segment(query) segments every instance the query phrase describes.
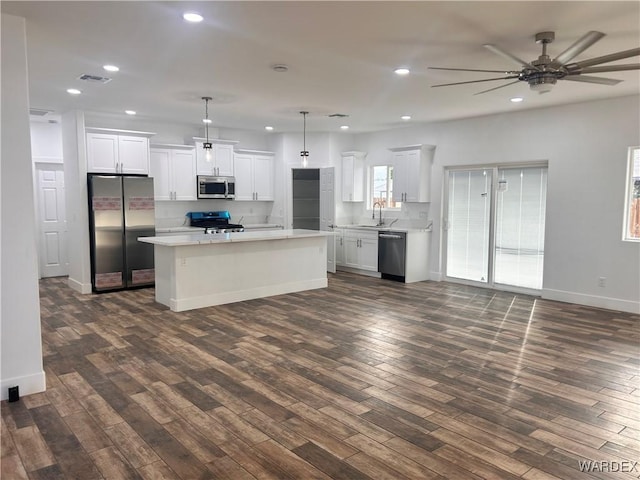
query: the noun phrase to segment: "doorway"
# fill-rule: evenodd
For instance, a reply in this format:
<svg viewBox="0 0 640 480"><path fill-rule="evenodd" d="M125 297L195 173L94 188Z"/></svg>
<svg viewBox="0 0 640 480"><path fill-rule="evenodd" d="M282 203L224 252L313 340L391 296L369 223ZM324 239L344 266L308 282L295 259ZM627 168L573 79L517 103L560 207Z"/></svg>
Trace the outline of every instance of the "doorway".
<svg viewBox="0 0 640 480"><path fill-rule="evenodd" d="M292 202L291 228L328 231L332 231L335 226L335 175L333 166L323 168L291 168ZM335 238L331 235L327 240L327 271L335 274Z"/></svg>
<svg viewBox="0 0 640 480"><path fill-rule="evenodd" d="M518 289L530 292L537 292L542 289L543 274L547 171L547 165L527 165L523 166L487 167L468 169L448 169L445 182L445 276L448 280L507 289Z"/></svg>
<svg viewBox="0 0 640 480"><path fill-rule="evenodd" d="M64 172L62 164L38 163L36 168L37 209L39 237L38 245L39 255L39 268L41 277L52 277L68 275L67 238L67 229L65 199Z"/></svg>

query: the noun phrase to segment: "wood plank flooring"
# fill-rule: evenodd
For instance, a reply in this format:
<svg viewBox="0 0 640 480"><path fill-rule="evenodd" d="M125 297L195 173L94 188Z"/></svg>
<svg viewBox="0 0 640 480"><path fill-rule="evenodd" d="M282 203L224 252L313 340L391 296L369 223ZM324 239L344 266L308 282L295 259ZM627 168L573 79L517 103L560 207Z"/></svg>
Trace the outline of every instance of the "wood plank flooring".
<svg viewBox="0 0 640 480"><path fill-rule="evenodd" d="M329 288L177 313L154 302L154 289L80 296L67 287L65 278L41 280L42 332L47 391L12 403L2 402L2 479L341 479L350 480L479 479L623 479L640 477L640 337L640 316L445 283L424 282L408 285L344 273L330 275Z"/></svg>

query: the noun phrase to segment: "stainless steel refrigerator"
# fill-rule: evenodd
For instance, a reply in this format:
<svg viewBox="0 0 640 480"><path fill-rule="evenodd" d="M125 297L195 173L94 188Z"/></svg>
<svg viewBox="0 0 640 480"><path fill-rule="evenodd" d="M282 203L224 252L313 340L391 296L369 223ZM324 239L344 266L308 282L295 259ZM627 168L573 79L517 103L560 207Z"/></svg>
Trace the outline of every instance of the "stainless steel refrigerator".
<svg viewBox="0 0 640 480"><path fill-rule="evenodd" d="M155 223L153 178L136 176L106 175L88 174L88 185L92 287L94 292L100 292L154 285L155 278L153 245L137 241L138 237L155 236Z"/></svg>

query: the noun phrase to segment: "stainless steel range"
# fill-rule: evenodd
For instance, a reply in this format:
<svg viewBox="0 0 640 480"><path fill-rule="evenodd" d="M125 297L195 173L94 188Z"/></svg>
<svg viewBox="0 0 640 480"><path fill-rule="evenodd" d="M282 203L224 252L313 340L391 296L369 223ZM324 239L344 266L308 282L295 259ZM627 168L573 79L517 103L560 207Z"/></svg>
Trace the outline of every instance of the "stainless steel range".
<svg viewBox="0 0 640 480"><path fill-rule="evenodd" d="M185 215L190 219L190 226L195 227L205 228L205 233L213 234L218 233L243 232L244 229L243 225L230 223L231 214L227 211L212 211L208 212L189 212Z"/></svg>

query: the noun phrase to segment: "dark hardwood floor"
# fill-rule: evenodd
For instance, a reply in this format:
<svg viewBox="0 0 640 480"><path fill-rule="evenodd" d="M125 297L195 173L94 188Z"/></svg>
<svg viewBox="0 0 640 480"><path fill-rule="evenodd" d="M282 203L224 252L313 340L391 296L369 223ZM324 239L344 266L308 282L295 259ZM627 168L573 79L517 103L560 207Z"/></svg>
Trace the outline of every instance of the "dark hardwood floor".
<svg viewBox="0 0 640 480"><path fill-rule="evenodd" d="M329 288L178 313L154 302L153 289L80 296L68 288L64 278L41 281L42 334L47 391L2 404L2 479L59 479L390 479L619 479L640 477L640 345L640 316L443 283L424 282L408 285L343 273L330 275Z"/></svg>

